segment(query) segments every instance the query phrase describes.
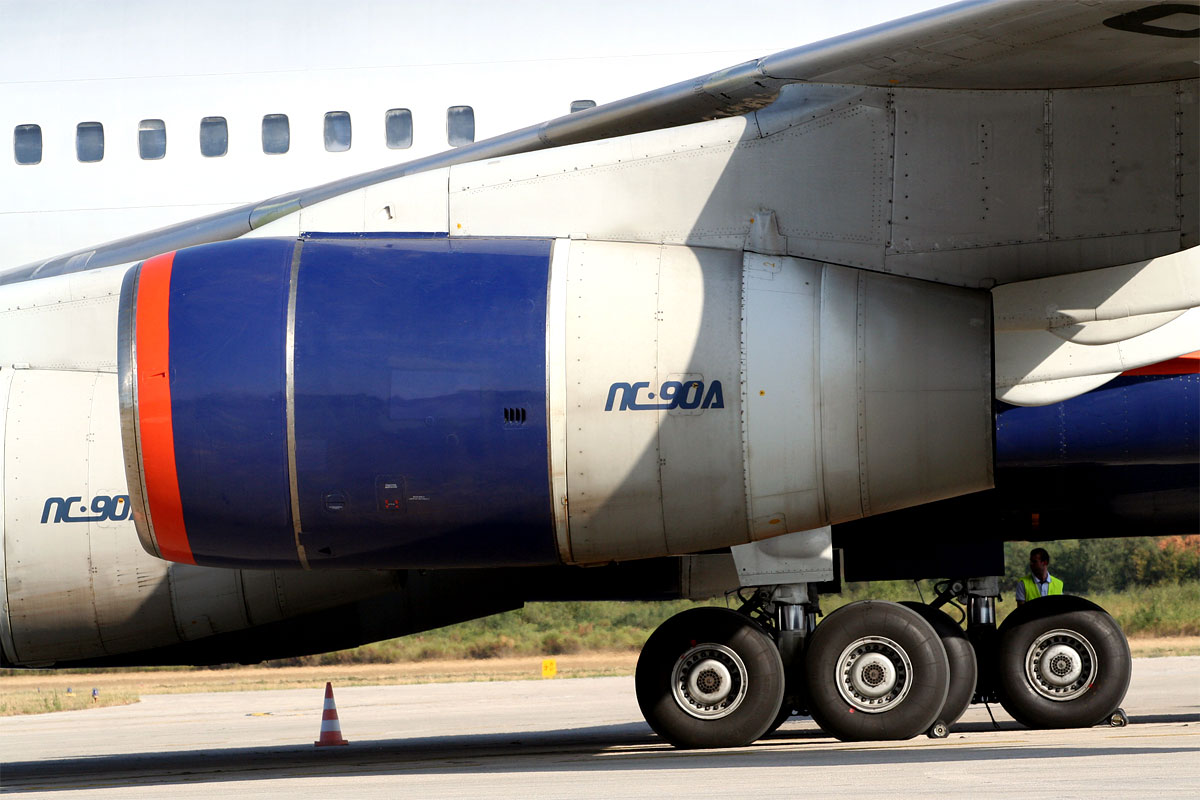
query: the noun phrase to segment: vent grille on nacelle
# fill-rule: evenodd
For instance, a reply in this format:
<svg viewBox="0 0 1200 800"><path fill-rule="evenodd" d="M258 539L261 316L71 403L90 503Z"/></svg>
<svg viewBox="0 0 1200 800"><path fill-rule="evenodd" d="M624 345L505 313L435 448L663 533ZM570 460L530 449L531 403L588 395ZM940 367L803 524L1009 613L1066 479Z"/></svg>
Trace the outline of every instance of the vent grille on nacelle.
<svg viewBox="0 0 1200 800"><path fill-rule="evenodd" d="M527 420L527 410L523 407L507 407L503 409L504 417L504 423L507 425L523 425Z"/></svg>

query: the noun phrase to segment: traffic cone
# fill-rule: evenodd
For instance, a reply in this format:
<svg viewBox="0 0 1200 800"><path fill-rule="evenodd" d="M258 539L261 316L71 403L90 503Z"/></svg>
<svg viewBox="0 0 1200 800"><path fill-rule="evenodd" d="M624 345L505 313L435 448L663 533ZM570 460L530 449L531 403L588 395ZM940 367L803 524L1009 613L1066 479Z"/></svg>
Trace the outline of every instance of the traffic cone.
<svg viewBox="0 0 1200 800"><path fill-rule="evenodd" d="M327 682L325 692L323 713L320 731L320 739L314 742L314 746L320 747L325 746L348 745L348 741L342 737L339 719L334 700L331 682Z"/></svg>

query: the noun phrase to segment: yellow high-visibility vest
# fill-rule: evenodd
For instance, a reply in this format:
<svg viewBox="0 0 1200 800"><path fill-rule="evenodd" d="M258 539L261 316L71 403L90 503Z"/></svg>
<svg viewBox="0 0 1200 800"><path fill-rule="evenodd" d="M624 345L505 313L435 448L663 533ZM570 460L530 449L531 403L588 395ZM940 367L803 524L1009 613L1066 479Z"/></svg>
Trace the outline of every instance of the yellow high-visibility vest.
<svg viewBox="0 0 1200 800"><path fill-rule="evenodd" d="M1023 583L1026 601L1041 598L1040 588L1031 574L1023 577ZM1064 585L1062 580L1051 575L1046 596L1063 594L1063 589Z"/></svg>

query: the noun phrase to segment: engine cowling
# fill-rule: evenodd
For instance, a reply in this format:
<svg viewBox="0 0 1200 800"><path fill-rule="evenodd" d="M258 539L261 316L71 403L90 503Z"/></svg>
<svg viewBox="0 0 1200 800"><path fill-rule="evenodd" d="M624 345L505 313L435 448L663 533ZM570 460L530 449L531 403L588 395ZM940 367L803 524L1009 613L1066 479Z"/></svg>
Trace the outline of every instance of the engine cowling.
<svg viewBox="0 0 1200 800"><path fill-rule="evenodd" d="M545 413L545 306L550 242L542 240L381 239L332 237L248 240L193 248L149 260L130 272L122 291L121 364L125 445L135 519L145 547L167 559L216 566L448 566L549 564L556 561L550 512Z"/></svg>
<svg viewBox="0 0 1200 800"><path fill-rule="evenodd" d="M990 297L972 291L800 259L681 246L568 240L309 234L297 239L249 239L192 248L149 260L130 271L122 288L119 350L123 437L133 516L145 548L167 559L214 566L429 568L594 563L697 552L865 516L991 486Z"/></svg>

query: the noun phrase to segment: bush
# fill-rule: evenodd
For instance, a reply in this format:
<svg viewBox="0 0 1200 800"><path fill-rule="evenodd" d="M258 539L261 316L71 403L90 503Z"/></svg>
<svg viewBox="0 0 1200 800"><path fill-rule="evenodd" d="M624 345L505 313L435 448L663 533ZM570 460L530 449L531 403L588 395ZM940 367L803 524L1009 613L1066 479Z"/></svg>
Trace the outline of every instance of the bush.
<svg viewBox="0 0 1200 800"><path fill-rule="evenodd" d="M579 638L569 635L562 635L551 633L542 638L542 652L547 655L555 655L577 653L583 649L583 645Z"/></svg>
<svg viewBox="0 0 1200 800"><path fill-rule="evenodd" d="M1028 572L1028 553L1034 546L1042 546L1050 553L1050 572L1063 580L1067 593L1078 594L1119 591L1135 587L1200 579L1200 535L1069 540L1042 543L1010 542L1005 545L1006 578L1011 586Z"/></svg>

